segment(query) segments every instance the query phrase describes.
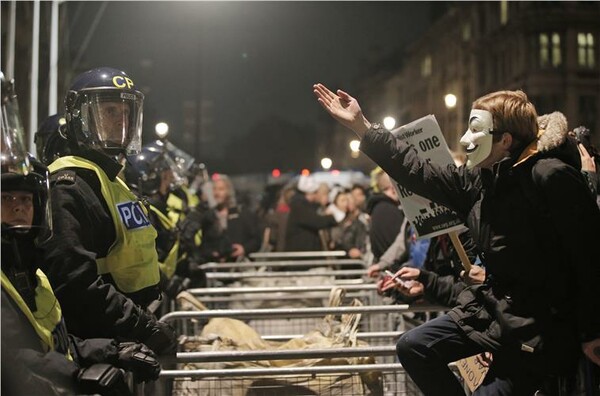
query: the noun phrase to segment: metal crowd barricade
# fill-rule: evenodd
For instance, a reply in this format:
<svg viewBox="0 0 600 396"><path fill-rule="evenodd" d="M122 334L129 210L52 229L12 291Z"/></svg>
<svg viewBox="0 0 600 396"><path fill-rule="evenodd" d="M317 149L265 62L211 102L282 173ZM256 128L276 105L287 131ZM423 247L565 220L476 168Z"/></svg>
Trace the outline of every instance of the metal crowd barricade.
<svg viewBox="0 0 600 396"><path fill-rule="evenodd" d="M332 258L345 257L347 252L339 250L341 251L304 251L282 252L257 252L248 254L251 260L273 260L307 258Z"/></svg>
<svg viewBox="0 0 600 396"><path fill-rule="evenodd" d="M221 263L211 262L200 265L200 268L207 272L212 272L224 270L232 270L243 271L251 269L262 268L266 270L283 270L291 268L297 269L302 268L306 269L315 267L352 268L366 268L363 261L359 259L338 259L334 260L314 259L309 259L305 260L283 260L261 261L240 262L230 263Z"/></svg>
<svg viewBox="0 0 600 396"><path fill-rule="evenodd" d="M376 357L376 363L352 365L346 364L309 367L249 368L223 369L207 368L187 370L175 369L161 371L161 379L167 381L172 380L173 395L193 394L212 395L279 395L291 394L346 395L378 394L415 396L420 394L395 358L395 342L401 333L392 328L394 321L376 320L364 320L369 317L376 316L391 318L402 313L411 312L437 311L441 308L430 306L385 305L379 306L330 307L294 309L224 310L190 312L171 312L160 319L172 323L179 321L206 321L212 318L225 317L243 320L250 319L275 320L279 318L322 318L326 315L338 315L356 313L363 315L357 338L368 343L368 347L285 350L253 351L182 352L177 354L176 363L180 365L195 362L244 362L320 358L357 357ZM320 378L325 385L340 378L358 378L368 373L377 373L381 379L381 389L374 393L365 389L360 392L354 392L360 387L350 387L351 393L333 391L327 387L312 393L285 393L298 391L310 379ZM304 333L297 333L262 335L265 340L281 341L301 337ZM298 389L292 390L297 385Z"/></svg>

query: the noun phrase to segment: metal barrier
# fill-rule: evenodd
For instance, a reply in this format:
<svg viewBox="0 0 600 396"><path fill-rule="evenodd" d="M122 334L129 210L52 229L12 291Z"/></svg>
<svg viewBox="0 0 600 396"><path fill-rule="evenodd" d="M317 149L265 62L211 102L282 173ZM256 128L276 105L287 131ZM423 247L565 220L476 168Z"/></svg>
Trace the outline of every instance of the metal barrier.
<svg viewBox="0 0 600 396"><path fill-rule="evenodd" d="M257 252L249 254L249 258L253 260L259 259L264 260L291 259L300 258L327 258L346 257L346 251L296 251L294 252Z"/></svg>
<svg viewBox="0 0 600 396"><path fill-rule="evenodd" d="M288 260L266 261L257 261L233 263L220 263L212 262L203 264L199 267L206 271L215 270L232 269L241 270L262 267L267 269L284 268L288 267L299 268L304 267L308 268L317 267L329 267L333 266L338 267L354 267L365 268L364 262L362 260L354 259L347 259L325 260Z"/></svg>

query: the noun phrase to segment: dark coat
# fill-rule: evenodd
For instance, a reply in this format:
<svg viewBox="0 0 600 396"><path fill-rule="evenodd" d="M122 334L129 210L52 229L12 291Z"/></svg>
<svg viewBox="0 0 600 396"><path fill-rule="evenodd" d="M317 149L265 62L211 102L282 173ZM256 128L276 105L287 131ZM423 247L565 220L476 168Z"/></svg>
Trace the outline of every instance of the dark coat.
<svg viewBox="0 0 600 396"><path fill-rule="evenodd" d="M492 170L451 166L441 167L420 159L414 148L396 139L386 130L370 130L361 143L362 150L377 163L394 179L410 190L454 210L470 229L488 275L485 285L465 289L458 297L458 305L449 314L465 331L471 339L490 350L508 353L533 368L546 372L564 372L572 370L580 353L580 342L600 336L600 267L595 247L600 239L600 212L592 200L580 170L579 156L573 141L566 137L566 121L560 112L539 119L540 126L546 130L520 160L506 159L495 165Z"/></svg>
<svg viewBox="0 0 600 396"><path fill-rule="evenodd" d="M262 227L260 220L256 214L247 210L240 206L234 206L229 208L227 220L227 227L224 233L229 239L232 244L239 244L243 246L246 255L256 252L260 249L262 242L262 234L264 227Z"/></svg>
<svg viewBox="0 0 600 396"><path fill-rule="evenodd" d="M42 269L53 286L55 294L61 305L66 320L72 333L82 338L101 337L113 338L118 336L137 339L147 332L145 328L149 320L157 320L144 313L138 304L147 305L159 296L158 287L148 288L127 296L116 289L112 282L110 275L99 276L95 259L99 257L105 257L116 238L113 220L100 190L100 182L94 172L78 168L77 171L69 169L60 170L51 176L51 196L53 224L53 236L43 245L44 253L44 261ZM109 158L93 151L79 154L101 166L110 178L115 178L122 167Z"/></svg>
<svg viewBox="0 0 600 396"><path fill-rule="evenodd" d="M366 212L370 215L371 221L371 226L369 232L369 236L371 245L371 249L376 263L395 240L401 228L404 219L404 215L403 211L399 209L398 204L384 194L379 193L371 196L367 202L367 208Z"/></svg>
<svg viewBox="0 0 600 396"><path fill-rule="evenodd" d="M286 251L320 251L324 249L319 236L319 230L329 228L338 224L332 215L319 215L317 212L318 208L318 204L312 203L307 200L303 193L296 193L292 198L290 204L290 210L287 225L285 247Z"/></svg>

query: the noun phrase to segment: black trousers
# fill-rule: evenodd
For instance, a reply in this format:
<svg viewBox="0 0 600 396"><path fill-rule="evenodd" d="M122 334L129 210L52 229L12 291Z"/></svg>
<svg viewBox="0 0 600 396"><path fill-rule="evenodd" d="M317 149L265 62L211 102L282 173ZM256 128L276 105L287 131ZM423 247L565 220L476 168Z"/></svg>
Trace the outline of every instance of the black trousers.
<svg viewBox="0 0 600 396"><path fill-rule="evenodd" d="M464 391L453 372L448 368L448 364L466 357L484 352L484 348L468 338L462 329L447 315L443 315L405 333L399 339L396 347L399 360L411 378L426 396L444 396L465 395ZM513 395L524 396L533 395L540 386L543 378L538 374L534 374L524 366L514 357L510 358L499 351L491 351L493 355L493 361L484 381L474 394L478 396L487 395L494 396Z"/></svg>

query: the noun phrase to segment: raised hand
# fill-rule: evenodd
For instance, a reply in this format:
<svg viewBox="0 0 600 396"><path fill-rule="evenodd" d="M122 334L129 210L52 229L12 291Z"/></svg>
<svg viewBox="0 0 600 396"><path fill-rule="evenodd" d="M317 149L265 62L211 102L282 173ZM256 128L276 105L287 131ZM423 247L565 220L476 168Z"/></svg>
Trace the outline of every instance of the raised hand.
<svg viewBox="0 0 600 396"><path fill-rule="evenodd" d="M360 137L362 138L371 125L369 121L364 116L357 100L342 90L337 90L337 94L334 93L321 83L318 83L313 86L313 91L322 107L335 119L343 125L352 130Z"/></svg>

